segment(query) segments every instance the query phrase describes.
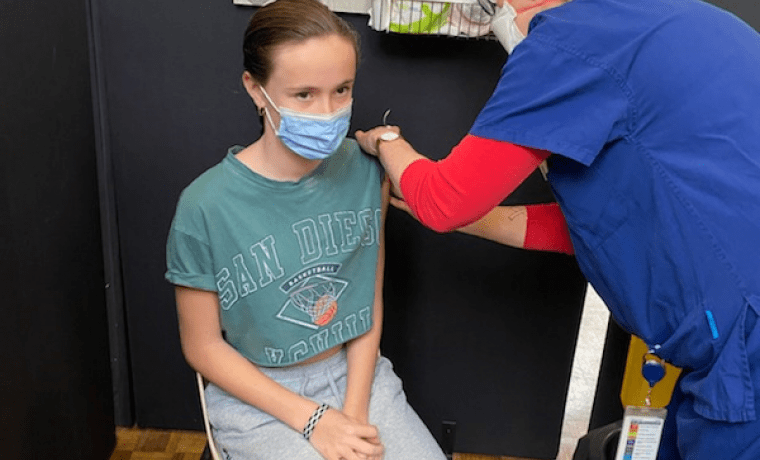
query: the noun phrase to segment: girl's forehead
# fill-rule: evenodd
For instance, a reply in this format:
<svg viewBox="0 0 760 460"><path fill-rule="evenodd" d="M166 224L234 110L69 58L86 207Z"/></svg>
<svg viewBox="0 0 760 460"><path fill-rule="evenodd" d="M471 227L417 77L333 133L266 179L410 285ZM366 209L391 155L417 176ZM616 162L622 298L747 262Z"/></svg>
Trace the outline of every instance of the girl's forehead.
<svg viewBox="0 0 760 460"><path fill-rule="evenodd" d="M287 42L274 49L272 53L272 70L270 81L277 80L278 84L288 86L338 84L347 80L353 80L356 70L356 52L352 42L345 38L338 35L328 35L297 42Z"/></svg>

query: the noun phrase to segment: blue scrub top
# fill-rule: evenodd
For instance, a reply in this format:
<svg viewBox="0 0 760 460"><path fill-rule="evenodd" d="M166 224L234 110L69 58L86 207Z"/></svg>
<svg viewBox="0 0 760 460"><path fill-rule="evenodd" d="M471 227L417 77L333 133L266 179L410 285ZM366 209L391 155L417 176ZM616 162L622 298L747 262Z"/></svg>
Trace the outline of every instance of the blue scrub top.
<svg viewBox="0 0 760 460"><path fill-rule="evenodd" d="M549 182L565 215L581 269L622 327L660 349L659 356L687 370L680 387L695 398L694 408L700 415L714 420L747 421L756 419L749 367L760 364L747 362L746 327L748 308L760 313L760 79L760 36L735 16L698 0L576 0L536 15L526 38L508 59L498 86L471 129L473 135L553 151L549 161Z"/></svg>

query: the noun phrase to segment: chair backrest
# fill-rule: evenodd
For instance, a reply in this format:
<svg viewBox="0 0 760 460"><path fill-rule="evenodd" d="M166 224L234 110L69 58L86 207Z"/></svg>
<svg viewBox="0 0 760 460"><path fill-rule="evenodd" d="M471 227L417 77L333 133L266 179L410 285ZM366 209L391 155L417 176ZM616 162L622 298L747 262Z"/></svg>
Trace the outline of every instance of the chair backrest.
<svg viewBox="0 0 760 460"><path fill-rule="evenodd" d="M622 420L617 421L590 431L579 440L574 453L572 460L614 460L616 455L622 424Z"/></svg>
<svg viewBox="0 0 760 460"><path fill-rule="evenodd" d="M208 416L205 395L205 383L204 379L200 373L196 372L196 376L199 393L204 424L210 454L214 460L222 460L219 454L214 441Z"/></svg>

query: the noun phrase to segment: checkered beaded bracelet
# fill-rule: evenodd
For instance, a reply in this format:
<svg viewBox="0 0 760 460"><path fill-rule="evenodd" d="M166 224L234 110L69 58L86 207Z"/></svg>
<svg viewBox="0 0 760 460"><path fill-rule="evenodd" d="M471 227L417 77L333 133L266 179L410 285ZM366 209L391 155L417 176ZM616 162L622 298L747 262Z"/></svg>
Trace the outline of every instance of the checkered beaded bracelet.
<svg viewBox="0 0 760 460"><path fill-rule="evenodd" d="M316 409L309 419L303 430L303 436L307 441L311 439L310 438L316 425L320 419L324 414L330 407L328 404L323 403Z"/></svg>

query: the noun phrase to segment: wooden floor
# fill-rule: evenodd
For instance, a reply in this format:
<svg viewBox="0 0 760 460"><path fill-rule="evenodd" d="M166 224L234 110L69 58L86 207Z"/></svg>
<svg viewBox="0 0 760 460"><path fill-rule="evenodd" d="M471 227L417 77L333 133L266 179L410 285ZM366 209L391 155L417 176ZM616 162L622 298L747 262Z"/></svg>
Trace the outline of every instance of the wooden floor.
<svg viewBox="0 0 760 460"><path fill-rule="evenodd" d="M169 431L150 429L142 429L118 427L116 432L117 445L109 460L200 460L206 444L205 434L201 432L187 431ZM501 457L470 454L454 454L453 460L529 460L512 457Z"/></svg>
<svg viewBox="0 0 760 460"><path fill-rule="evenodd" d="M205 433L192 431L171 431L117 427L116 431L117 443L110 460L200 460L206 444Z"/></svg>

